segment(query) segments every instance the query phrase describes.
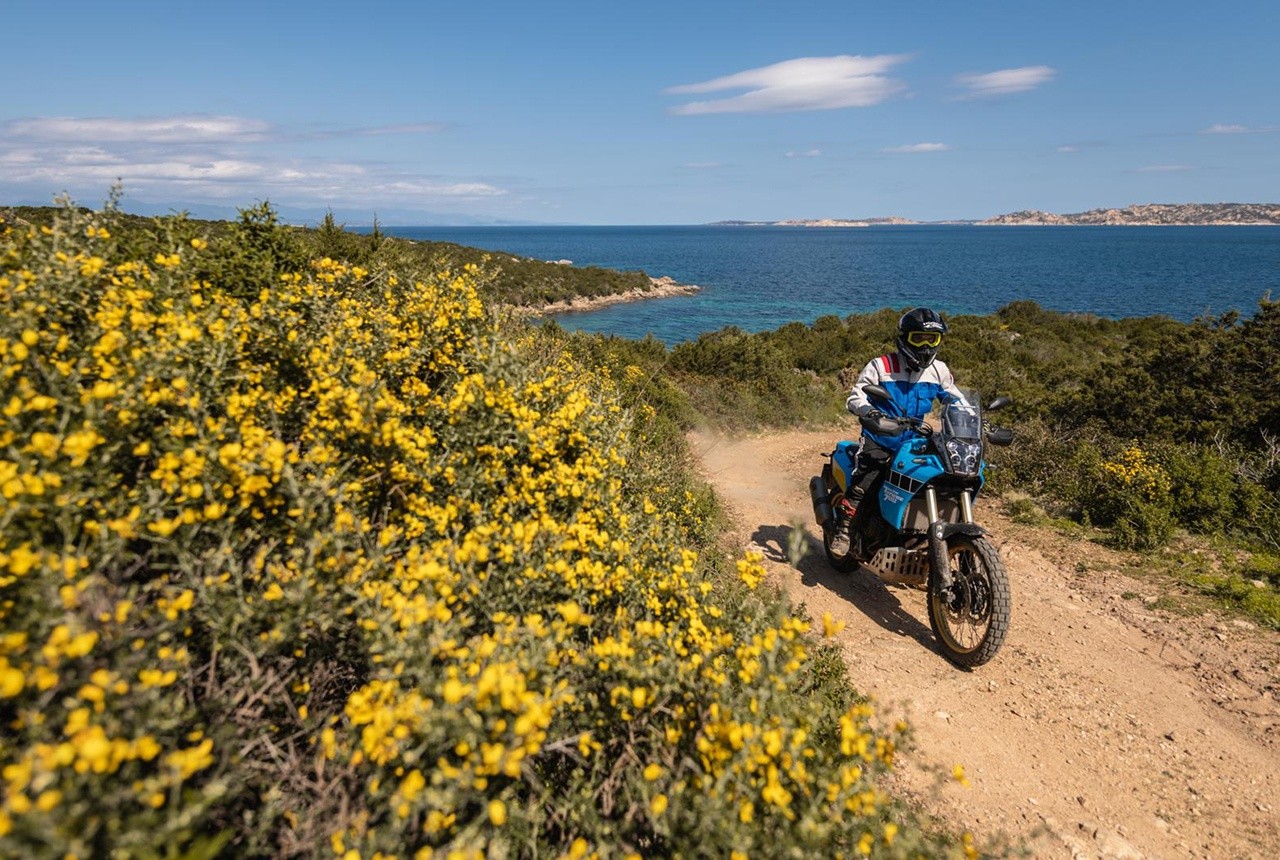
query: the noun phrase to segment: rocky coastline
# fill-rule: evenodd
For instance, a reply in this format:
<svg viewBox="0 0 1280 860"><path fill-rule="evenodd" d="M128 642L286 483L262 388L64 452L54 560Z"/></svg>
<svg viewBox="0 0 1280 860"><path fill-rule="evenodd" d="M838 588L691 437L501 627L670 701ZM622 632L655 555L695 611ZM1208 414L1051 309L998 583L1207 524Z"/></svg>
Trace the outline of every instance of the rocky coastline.
<svg viewBox="0 0 1280 860"><path fill-rule="evenodd" d="M1037 210L1023 210L979 220L919 221L895 216L879 218L845 219L794 219L782 221L719 221L708 226L795 226L825 228L844 228L895 225L1057 226L1280 226L1280 203L1189 203L1185 204L1135 204L1121 208L1100 208L1078 213L1062 214Z"/></svg>
<svg viewBox="0 0 1280 860"><path fill-rule="evenodd" d="M514 309L519 313L532 316L544 316L565 313L586 312L617 304L697 294L701 290L701 286L682 284L667 276L656 278L650 277L651 287L624 291L626 292L592 296L578 296L570 299L557 301L539 306L521 306Z"/></svg>
<svg viewBox="0 0 1280 860"><path fill-rule="evenodd" d="M1269 226L1280 225L1280 204L1250 204L1222 203L1218 204L1136 204L1122 208L1097 209L1071 214L1059 214L1035 210L1026 210L997 216L978 222L980 226Z"/></svg>

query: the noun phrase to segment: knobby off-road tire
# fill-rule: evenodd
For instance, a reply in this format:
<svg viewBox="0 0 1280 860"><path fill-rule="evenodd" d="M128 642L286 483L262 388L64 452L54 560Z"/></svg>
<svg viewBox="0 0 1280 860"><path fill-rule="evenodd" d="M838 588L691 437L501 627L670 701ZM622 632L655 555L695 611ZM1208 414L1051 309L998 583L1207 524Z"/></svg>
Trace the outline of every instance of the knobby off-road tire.
<svg viewBox="0 0 1280 860"><path fill-rule="evenodd" d="M972 668L984 664L994 657L1005 639L1011 618L1011 592L1007 573L996 549L986 539L956 535L948 543L948 560L954 585L945 594L931 580L928 599L930 625L947 659L964 668Z"/></svg>
<svg viewBox="0 0 1280 860"><path fill-rule="evenodd" d="M852 520L846 516L837 516L823 531L823 543L825 552L829 562L838 572L845 573L851 572L858 567L859 561L853 554Z"/></svg>

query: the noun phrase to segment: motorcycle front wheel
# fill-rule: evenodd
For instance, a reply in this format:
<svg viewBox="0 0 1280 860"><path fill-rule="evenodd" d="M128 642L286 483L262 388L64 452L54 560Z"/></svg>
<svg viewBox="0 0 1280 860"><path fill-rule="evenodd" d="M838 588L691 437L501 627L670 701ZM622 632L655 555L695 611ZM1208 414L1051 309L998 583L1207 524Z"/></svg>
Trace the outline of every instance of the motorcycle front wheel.
<svg viewBox="0 0 1280 860"><path fill-rule="evenodd" d="M1011 593L1007 573L996 549L985 538L956 535L948 543L948 556L952 585L944 590L937 575L931 578L928 602L930 624L948 660L966 669L980 666L993 658L1005 639L1011 618Z"/></svg>
<svg viewBox="0 0 1280 860"><path fill-rule="evenodd" d="M829 562L838 572L847 573L856 569L860 563L853 553L854 544L853 525L852 519L846 516L837 516L823 531L823 543L825 552Z"/></svg>

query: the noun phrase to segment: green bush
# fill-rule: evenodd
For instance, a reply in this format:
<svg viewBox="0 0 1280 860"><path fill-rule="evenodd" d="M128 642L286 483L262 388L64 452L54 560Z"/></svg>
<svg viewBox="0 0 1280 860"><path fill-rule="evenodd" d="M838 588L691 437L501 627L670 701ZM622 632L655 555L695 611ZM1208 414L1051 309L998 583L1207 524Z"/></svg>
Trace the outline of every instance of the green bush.
<svg viewBox="0 0 1280 860"><path fill-rule="evenodd" d="M476 291L477 269L372 270L330 258L299 259L293 235L264 210L245 213L242 245L196 234L182 218L122 241L95 215L67 208L44 227L0 223L0 422L0 777L0 854L7 856L415 855L726 856L731 852L942 856L949 847L914 828L879 788L905 727L878 725L779 595L762 585L765 569L748 557L721 569L695 545L711 502L653 459L627 392L647 385L623 364L621 382L541 334L499 328Z"/></svg>
<svg viewBox="0 0 1280 860"><path fill-rule="evenodd" d="M1158 548L1168 540L1174 528L1171 482L1167 473L1159 464L1151 460L1145 450L1132 444L1111 459L1103 460L1094 474L1097 482L1095 491L1082 499L1082 512L1092 524L1111 528L1111 542L1124 548L1146 550Z"/></svg>
<svg viewBox="0 0 1280 860"><path fill-rule="evenodd" d="M1250 521L1256 513L1257 499L1236 475L1231 464L1215 450L1193 442L1174 443L1164 442L1151 445L1151 455L1169 477L1171 514L1177 523L1191 530L1206 534L1240 532L1242 522Z"/></svg>

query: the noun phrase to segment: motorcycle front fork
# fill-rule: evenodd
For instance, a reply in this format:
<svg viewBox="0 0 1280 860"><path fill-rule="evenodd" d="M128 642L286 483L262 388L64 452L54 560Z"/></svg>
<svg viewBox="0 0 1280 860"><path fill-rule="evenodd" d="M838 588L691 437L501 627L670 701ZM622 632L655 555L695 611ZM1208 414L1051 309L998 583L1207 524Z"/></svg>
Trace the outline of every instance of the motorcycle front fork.
<svg viewBox="0 0 1280 860"><path fill-rule="evenodd" d="M949 555L946 543L948 524L941 522L936 491L934 487L928 485L925 489L926 510L930 522L929 533L929 549L931 564L937 576L940 587L944 590L950 588L952 584ZM966 490L961 490L960 495L960 510L962 522L967 525L974 525L972 495Z"/></svg>
<svg viewBox="0 0 1280 860"><path fill-rule="evenodd" d="M938 523L940 518L936 489L932 486L927 486L925 490L925 497L927 514L931 525ZM967 524L975 523L974 517L972 496L968 490L962 490L960 496L961 521Z"/></svg>

